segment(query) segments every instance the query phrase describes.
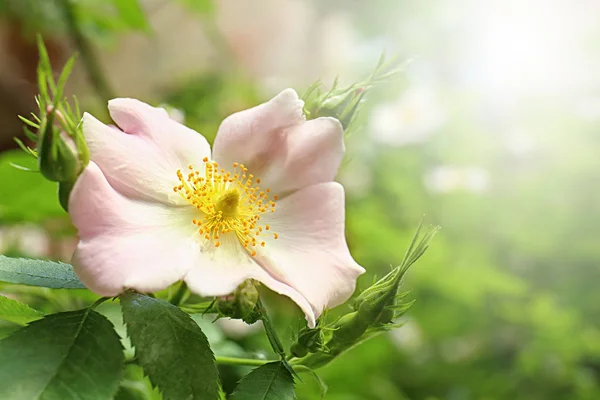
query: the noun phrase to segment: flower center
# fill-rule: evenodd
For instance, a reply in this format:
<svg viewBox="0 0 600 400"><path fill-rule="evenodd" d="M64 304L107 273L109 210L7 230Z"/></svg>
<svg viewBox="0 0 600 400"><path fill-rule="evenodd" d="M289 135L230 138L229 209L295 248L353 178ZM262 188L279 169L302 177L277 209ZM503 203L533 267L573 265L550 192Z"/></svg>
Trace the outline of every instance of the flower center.
<svg viewBox="0 0 600 400"><path fill-rule="evenodd" d="M254 247L259 246L265 247L266 243L263 239L268 235L272 235L274 239L278 239L278 234L271 231L270 226L260 224L261 215L268 212L275 212L275 201L279 198L275 195L270 197L270 189L261 190L259 186L260 179L248 174L248 170L243 164L233 163L233 173L219 168L219 164L204 157L204 175L189 164L187 177L179 169L176 174L180 183L172 189L180 194L186 201L200 210L203 216L201 219L195 219L191 222L198 226L199 233L208 243L212 243L216 249L221 246L221 235L233 234L246 250L254 257L257 253Z"/></svg>

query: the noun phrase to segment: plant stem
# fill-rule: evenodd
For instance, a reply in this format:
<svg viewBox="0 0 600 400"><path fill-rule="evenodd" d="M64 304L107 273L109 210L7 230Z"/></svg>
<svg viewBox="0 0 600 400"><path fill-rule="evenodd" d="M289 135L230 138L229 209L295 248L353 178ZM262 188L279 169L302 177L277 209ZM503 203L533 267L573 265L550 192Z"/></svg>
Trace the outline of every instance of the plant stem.
<svg viewBox="0 0 600 400"><path fill-rule="evenodd" d="M105 77L100 68L100 65L96 55L91 45L81 30L77 20L77 13L76 6L72 0L61 0L63 14L72 39L74 42L84 64L90 81L94 87L101 100L105 102L114 97L111 89Z"/></svg>
<svg viewBox="0 0 600 400"><path fill-rule="evenodd" d="M171 303L177 306L179 306L181 303L187 291L187 287L186 283L182 281L179 287L175 293L170 300Z"/></svg>
<svg viewBox="0 0 600 400"><path fill-rule="evenodd" d="M215 360L217 364L231 365L246 366L261 366L268 363L277 361L275 360L265 360L253 359L239 358L231 357L215 356Z"/></svg>
<svg viewBox="0 0 600 400"><path fill-rule="evenodd" d="M281 342L278 337L275 329L271 323L266 311L260 299L255 303L261 317L265 331L272 348L281 358L281 360L286 360L286 356L285 351Z"/></svg>
<svg viewBox="0 0 600 400"><path fill-rule="evenodd" d="M93 310L99 305L110 299L110 297L102 297L93 303L89 308Z"/></svg>

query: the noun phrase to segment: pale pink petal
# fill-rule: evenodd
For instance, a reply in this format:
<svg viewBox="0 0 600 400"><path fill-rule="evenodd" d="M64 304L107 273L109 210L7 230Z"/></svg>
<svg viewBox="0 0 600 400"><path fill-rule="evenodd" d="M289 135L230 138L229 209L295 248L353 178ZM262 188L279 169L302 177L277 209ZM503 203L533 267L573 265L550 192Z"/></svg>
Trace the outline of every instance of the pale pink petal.
<svg viewBox="0 0 600 400"><path fill-rule="evenodd" d="M356 278L366 271L354 261L348 249L344 233L344 192L342 186L333 182L310 186L300 190L279 201L275 212L264 215L260 222L270 225L270 231L262 232L261 237L267 244L255 259L270 274L287 283L307 299L317 317L327 308L332 308L346 301L354 293ZM267 232L275 232L279 235L277 240Z"/></svg>
<svg viewBox="0 0 600 400"><path fill-rule="evenodd" d="M260 175L264 186L272 189L274 193L282 195L315 184L333 181L336 175L345 151L343 139L343 129L339 121L333 118L317 118L292 127L286 132L285 141L282 147L274 148L271 154L270 166Z"/></svg>
<svg viewBox="0 0 600 400"><path fill-rule="evenodd" d="M304 103L293 89L286 89L268 102L262 104L249 109L238 112L227 117L220 125L214 144L213 157L220 162L228 163L239 162L252 165L256 158L265 157L274 139L278 139L282 131L289 127L300 123L304 121L302 110ZM260 164L261 159L256 161Z"/></svg>
<svg viewBox="0 0 600 400"><path fill-rule="evenodd" d="M156 108L136 99L128 98L118 98L109 101L108 106L110 116L120 129L129 134L142 136L158 146L162 151L175 158L198 162L210 153L210 146L202 135L169 117L167 111L162 108Z"/></svg>
<svg viewBox="0 0 600 400"><path fill-rule="evenodd" d="M261 179L263 187L268 187L275 193L282 195L305 186L334 180L344 153L343 130L340 122L332 118L320 118L306 122L302 115L303 103L292 89L287 89L268 102L247 110L236 113L225 119L219 128L213 150L213 159L226 168L235 162L244 164L250 172Z"/></svg>
<svg viewBox="0 0 600 400"><path fill-rule="evenodd" d="M132 200L115 191L110 185L100 169L94 162L90 162L75 184L69 199L69 210L73 224L78 230L80 240L73 258L75 271L84 284L91 290L100 295L107 296L116 295L129 288L144 292L150 292L163 289L180 279L198 262L199 246L195 238L196 228L191 221L196 216L194 207L171 207L158 203L150 203Z"/></svg>
<svg viewBox="0 0 600 400"><path fill-rule="evenodd" d="M178 183L176 173L178 169L185 170L189 164L200 166L204 157L210 157L210 148L205 137L169 118L165 110L152 107L134 99L117 99L109 101L109 109L114 120L124 131L102 123L85 112L83 120L83 131L90 149L91 157L99 166L112 186L118 191L129 197L168 203L182 204L182 198L171 189Z"/></svg>
<svg viewBox="0 0 600 400"><path fill-rule="evenodd" d="M309 326L314 327L316 318L310 303L296 290L276 276L270 274L258 265L253 260L238 242L223 244L219 250L202 254L200 262L192 269L188 273L184 279L191 291L204 296L218 296L230 294L246 279L256 279L272 290L293 300L304 312Z"/></svg>

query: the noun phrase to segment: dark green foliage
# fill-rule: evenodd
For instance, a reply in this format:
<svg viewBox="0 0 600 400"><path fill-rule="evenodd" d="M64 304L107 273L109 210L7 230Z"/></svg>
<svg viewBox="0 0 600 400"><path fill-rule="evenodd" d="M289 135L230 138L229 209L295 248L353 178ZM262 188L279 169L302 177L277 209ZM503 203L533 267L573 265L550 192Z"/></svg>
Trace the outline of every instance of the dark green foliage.
<svg viewBox="0 0 600 400"><path fill-rule="evenodd" d="M0 398L4 400L40 399L65 400L73 399L81 400L86 399L93 400L112 399L118 386L121 377L124 359L121 343L112 325L105 317L90 309L54 314L34 322L11 335L0 342Z"/></svg>
<svg viewBox="0 0 600 400"><path fill-rule="evenodd" d="M33 259L12 258L0 255L0 281L10 283L51 288L80 289L85 287L75 274L71 265L59 262Z"/></svg>
<svg viewBox="0 0 600 400"><path fill-rule="evenodd" d="M196 399L215 400L218 396L218 372L215 365L214 356L205 335L190 316L168 302L137 293L129 292L121 296L123 315L128 334L135 349L136 358L153 384L161 390L165 400Z"/></svg>
<svg viewBox="0 0 600 400"><path fill-rule="evenodd" d="M273 362L264 365L257 368L247 375L240 381L233 394L230 400L291 400L295 399L294 380L290 372L283 362Z"/></svg>

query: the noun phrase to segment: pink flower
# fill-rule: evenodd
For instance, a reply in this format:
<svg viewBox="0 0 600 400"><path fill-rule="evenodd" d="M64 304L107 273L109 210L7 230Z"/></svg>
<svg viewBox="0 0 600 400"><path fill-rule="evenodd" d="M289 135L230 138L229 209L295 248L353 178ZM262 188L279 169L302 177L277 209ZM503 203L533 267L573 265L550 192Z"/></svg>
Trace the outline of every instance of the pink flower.
<svg viewBox="0 0 600 400"><path fill-rule="evenodd" d="M165 111L133 99L113 99L108 104L109 112L118 127L105 125L86 112L82 127L93 158L75 184L69 200L69 212L81 238L72 260L78 276L92 291L105 296L116 295L129 288L144 292L158 291L183 278L193 292L206 296L227 295L246 279L256 279L274 291L289 297L303 309L310 327L323 310L344 303L354 291L356 278L365 271L351 257L344 236L344 190L334 179L345 150L342 127L335 118L322 118L306 121L302 114L303 103L292 89L287 89L268 102L230 116L222 122L212 150L203 136L169 118Z"/></svg>

